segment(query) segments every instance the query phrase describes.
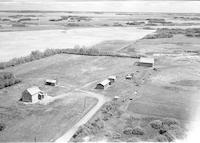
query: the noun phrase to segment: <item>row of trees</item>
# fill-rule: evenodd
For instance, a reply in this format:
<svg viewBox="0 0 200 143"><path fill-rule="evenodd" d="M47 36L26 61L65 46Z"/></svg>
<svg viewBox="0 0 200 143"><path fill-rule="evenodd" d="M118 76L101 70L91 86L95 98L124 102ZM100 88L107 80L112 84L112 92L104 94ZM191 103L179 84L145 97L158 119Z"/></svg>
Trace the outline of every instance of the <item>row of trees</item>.
<svg viewBox="0 0 200 143"><path fill-rule="evenodd" d="M0 75L0 89L11 86L20 82L22 81L18 79L14 76L14 74L10 72L9 72L1 72Z"/></svg>
<svg viewBox="0 0 200 143"><path fill-rule="evenodd" d="M43 52L37 51L39 50L33 51L32 51L30 55L24 57L16 58L13 59L7 62L4 62L0 63L0 69L4 69L8 67L14 66L25 63L33 61L47 57L58 54L75 54L80 55L97 56L105 56L122 57L126 57L137 58L136 56L132 56L124 55L118 53L114 53L98 50L100 49L94 48L88 48L77 46L73 47L75 48L69 49L48 49Z"/></svg>

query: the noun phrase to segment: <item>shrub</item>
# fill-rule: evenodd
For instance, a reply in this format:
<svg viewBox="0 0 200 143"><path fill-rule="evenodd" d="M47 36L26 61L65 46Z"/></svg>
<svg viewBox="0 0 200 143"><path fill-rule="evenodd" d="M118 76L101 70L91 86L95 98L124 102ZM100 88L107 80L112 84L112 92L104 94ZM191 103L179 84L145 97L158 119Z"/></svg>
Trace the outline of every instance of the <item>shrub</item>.
<svg viewBox="0 0 200 143"><path fill-rule="evenodd" d="M93 121L87 123L79 128L77 132L73 135L73 138L77 138L89 135L98 133L103 127L104 129L104 122L99 118L98 118Z"/></svg>
<svg viewBox="0 0 200 143"><path fill-rule="evenodd" d="M153 139L157 142L168 142L168 140L166 136L162 135L159 135L157 136Z"/></svg>
<svg viewBox="0 0 200 143"><path fill-rule="evenodd" d="M0 89L10 86L11 86L20 82L22 81L20 80L15 78L14 74L10 72L1 72L0 75Z"/></svg>
<svg viewBox="0 0 200 143"><path fill-rule="evenodd" d="M144 133L145 133L143 129L139 127L135 127L137 128L133 128L132 133L134 135L144 135Z"/></svg>
<svg viewBox="0 0 200 143"><path fill-rule="evenodd" d="M180 125L180 122L176 119L171 118L167 118L163 120L163 124L170 126L173 125Z"/></svg>
<svg viewBox="0 0 200 143"><path fill-rule="evenodd" d="M162 125L162 121L159 120L155 120L149 123L149 124L152 128L157 129L161 129Z"/></svg>
<svg viewBox="0 0 200 143"><path fill-rule="evenodd" d="M0 123L0 131L3 131L5 129L6 125L4 123Z"/></svg>
<svg viewBox="0 0 200 143"><path fill-rule="evenodd" d="M131 135L133 133L133 129L129 127L126 127L123 131L124 134L127 135Z"/></svg>

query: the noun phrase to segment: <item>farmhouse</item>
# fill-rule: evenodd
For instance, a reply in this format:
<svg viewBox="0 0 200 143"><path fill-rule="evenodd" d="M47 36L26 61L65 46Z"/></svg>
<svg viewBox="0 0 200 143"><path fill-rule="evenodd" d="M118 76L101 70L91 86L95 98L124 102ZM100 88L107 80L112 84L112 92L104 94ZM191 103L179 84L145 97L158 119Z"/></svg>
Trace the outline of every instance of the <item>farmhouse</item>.
<svg viewBox="0 0 200 143"><path fill-rule="evenodd" d="M110 76L109 75L108 80L110 80L111 84L115 82L117 77L115 76Z"/></svg>
<svg viewBox="0 0 200 143"><path fill-rule="evenodd" d="M22 98L20 99L24 102L29 102L34 103L38 102L38 101L43 99L46 94L42 91L36 86L33 86L33 87L26 89L22 94Z"/></svg>
<svg viewBox="0 0 200 143"><path fill-rule="evenodd" d="M45 85L56 86L57 84L57 80L48 79L45 81Z"/></svg>
<svg viewBox="0 0 200 143"><path fill-rule="evenodd" d="M96 89L106 89L111 83L111 81L107 79L106 79L101 82L97 84Z"/></svg>
<svg viewBox="0 0 200 143"><path fill-rule="evenodd" d="M147 58L141 57L139 61L139 66L152 67L154 66L154 58Z"/></svg>

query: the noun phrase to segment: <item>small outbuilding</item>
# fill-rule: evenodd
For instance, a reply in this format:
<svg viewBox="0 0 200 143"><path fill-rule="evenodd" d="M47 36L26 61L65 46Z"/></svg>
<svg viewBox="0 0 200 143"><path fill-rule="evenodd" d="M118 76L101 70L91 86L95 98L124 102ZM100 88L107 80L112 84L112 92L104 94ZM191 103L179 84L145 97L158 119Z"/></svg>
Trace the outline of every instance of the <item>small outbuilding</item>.
<svg viewBox="0 0 200 143"><path fill-rule="evenodd" d="M154 58L151 58L141 57L138 64L140 66L150 67L154 67Z"/></svg>
<svg viewBox="0 0 200 143"><path fill-rule="evenodd" d="M48 79L45 81L45 85L56 86L58 82L57 81L57 80Z"/></svg>
<svg viewBox="0 0 200 143"><path fill-rule="evenodd" d="M111 85L111 81L107 79L106 79L101 82L97 84L96 89L105 89L110 86L108 85Z"/></svg>
<svg viewBox="0 0 200 143"><path fill-rule="evenodd" d="M110 76L109 75L108 80L110 80L111 84L115 82L117 78L116 76Z"/></svg>
<svg viewBox="0 0 200 143"><path fill-rule="evenodd" d="M39 102L38 101L43 99L46 94L41 90L40 91L39 87L35 86L32 87L27 89L22 93L22 98L20 99L24 102L28 102L33 103Z"/></svg>
<svg viewBox="0 0 200 143"><path fill-rule="evenodd" d="M114 98L112 99L117 100L121 98L118 96L114 96Z"/></svg>
<svg viewBox="0 0 200 143"><path fill-rule="evenodd" d="M127 74L125 78L127 80L132 80L134 75L133 73L131 74Z"/></svg>

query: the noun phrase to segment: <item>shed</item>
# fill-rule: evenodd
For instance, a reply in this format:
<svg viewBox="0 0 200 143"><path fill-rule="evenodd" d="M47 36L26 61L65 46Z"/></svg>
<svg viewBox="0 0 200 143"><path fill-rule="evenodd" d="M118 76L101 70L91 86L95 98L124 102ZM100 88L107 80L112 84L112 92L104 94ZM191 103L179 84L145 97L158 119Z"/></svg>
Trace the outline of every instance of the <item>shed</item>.
<svg viewBox="0 0 200 143"><path fill-rule="evenodd" d="M125 78L128 80L132 80L134 75L135 74L127 74Z"/></svg>
<svg viewBox="0 0 200 143"><path fill-rule="evenodd" d="M24 102L29 102L34 103L38 102L38 101L43 99L45 95L45 93L38 88L40 87L34 86L32 87L31 87L27 89L22 93L22 98L20 99Z"/></svg>
<svg viewBox="0 0 200 143"><path fill-rule="evenodd" d="M109 75L108 80L110 80L111 83L114 83L117 78L116 76L110 76Z"/></svg>
<svg viewBox="0 0 200 143"><path fill-rule="evenodd" d="M152 67L154 67L154 58L151 58L141 57L139 61L139 66Z"/></svg>
<svg viewBox="0 0 200 143"><path fill-rule="evenodd" d="M45 85L56 86L57 84L57 80L48 79L45 81Z"/></svg>
<svg viewBox="0 0 200 143"><path fill-rule="evenodd" d="M121 98L118 96L114 96L114 100L117 100Z"/></svg>
<svg viewBox="0 0 200 143"><path fill-rule="evenodd" d="M97 84L96 89L106 89L111 83L111 81L107 79L106 79L101 82Z"/></svg>

